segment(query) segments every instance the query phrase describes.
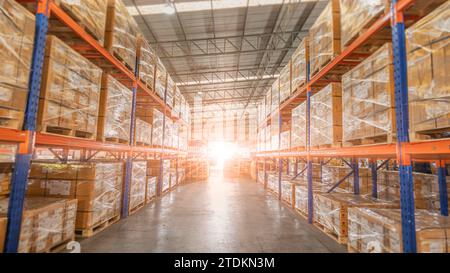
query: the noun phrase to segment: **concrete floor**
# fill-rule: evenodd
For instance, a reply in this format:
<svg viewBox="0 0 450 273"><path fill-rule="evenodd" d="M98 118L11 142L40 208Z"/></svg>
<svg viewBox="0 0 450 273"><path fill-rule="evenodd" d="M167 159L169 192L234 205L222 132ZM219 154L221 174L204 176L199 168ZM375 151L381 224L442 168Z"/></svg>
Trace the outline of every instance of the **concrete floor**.
<svg viewBox="0 0 450 273"><path fill-rule="evenodd" d="M345 248L314 227L308 224L305 220L283 205L275 198L253 181L242 179L225 179L214 177L208 182L186 184L177 188L159 200L147 206L128 218L117 223L93 237L81 241L81 252L156 252L160 253L173 252L181 253L190 252L212 252L216 253L229 252L331 252L346 252Z"/></svg>

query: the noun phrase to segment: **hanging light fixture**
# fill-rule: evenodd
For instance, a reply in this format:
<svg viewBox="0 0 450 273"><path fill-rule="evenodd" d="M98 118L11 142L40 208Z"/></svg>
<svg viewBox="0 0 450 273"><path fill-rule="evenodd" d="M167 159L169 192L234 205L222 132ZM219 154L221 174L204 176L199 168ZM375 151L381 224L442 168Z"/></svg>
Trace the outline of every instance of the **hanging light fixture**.
<svg viewBox="0 0 450 273"><path fill-rule="evenodd" d="M164 8L164 13L168 15L171 15L175 13L175 8L173 3L170 3L172 2L168 0Z"/></svg>

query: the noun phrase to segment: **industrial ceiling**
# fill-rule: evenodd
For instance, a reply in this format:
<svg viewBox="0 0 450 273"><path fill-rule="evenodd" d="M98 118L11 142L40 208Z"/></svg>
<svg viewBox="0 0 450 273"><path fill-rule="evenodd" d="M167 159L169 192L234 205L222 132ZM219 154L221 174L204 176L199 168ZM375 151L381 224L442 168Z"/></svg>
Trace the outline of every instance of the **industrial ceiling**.
<svg viewBox="0 0 450 273"><path fill-rule="evenodd" d="M125 4L138 23L143 33L156 50L172 77L190 102L197 96L201 96L204 104L231 104L235 107L246 107L254 104L262 98L281 70L288 62L292 54L326 4L326 1L304 0L178 0L174 1L156 0L124 0ZM171 12L166 11L169 5Z"/></svg>

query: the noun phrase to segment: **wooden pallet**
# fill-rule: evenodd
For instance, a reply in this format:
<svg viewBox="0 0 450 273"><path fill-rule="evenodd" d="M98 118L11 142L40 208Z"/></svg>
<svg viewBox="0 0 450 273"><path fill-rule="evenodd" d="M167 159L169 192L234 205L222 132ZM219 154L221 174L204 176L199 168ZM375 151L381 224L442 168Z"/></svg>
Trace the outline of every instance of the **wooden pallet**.
<svg viewBox="0 0 450 273"><path fill-rule="evenodd" d="M140 146L147 147L152 145L150 143L140 142L137 141L135 144L136 146Z"/></svg>
<svg viewBox="0 0 450 273"><path fill-rule="evenodd" d="M128 144L129 142L129 140L122 139L114 137L105 137L103 140L103 142L109 142L123 144Z"/></svg>
<svg viewBox="0 0 450 273"><path fill-rule="evenodd" d="M421 131L413 132L410 133L410 138L411 142L417 142L425 140L440 139L450 138L450 127L446 127L442 128L439 128Z"/></svg>
<svg viewBox="0 0 450 273"><path fill-rule="evenodd" d="M301 216L306 219L308 219L308 215L302 211L297 208L295 208L296 213L297 213Z"/></svg>
<svg viewBox="0 0 450 273"><path fill-rule="evenodd" d="M347 249L348 253L358 253L360 252L349 245L347 243Z"/></svg>
<svg viewBox="0 0 450 273"><path fill-rule="evenodd" d="M22 126L24 117L24 112L12 109L8 109L6 108L0 107L0 127L5 128L20 130Z"/></svg>
<svg viewBox="0 0 450 273"><path fill-rule="evenodd" d="M331 238L340 244L347 244L348 237L337 234L336 233L320 223L316 221L314 222L314 226L315 226Z"/></svg>
<svg viewBox="0 0 450 273"><path fill-rule="evenodd" d="M61 135L68 136L76 138L93 139L96 137L94 133L90 132L87 132L70 128L66 128L57 126L47 125L43 124L43 132L50 134L57 135Z"/></svg>
<svg viewBox="0 0 450 273"><path fill-rule="evenodd" d="M133 215L134 214L144 207L146 203L145 200L144 202L140 204L129 210L129 215Z"/></svg>
<svg viewBox="0 0 450 273"><path fill-rule="evenodd" d="M133 66L127 63L127 61L126 61L118 54L114 51L112 53L115 58L125 66L125 67L131 71L135 71L134 70Z"/></svg>
<svg viewBox="0 0 450 273"><path fill-rule="evenodd" d="M342 143L341 142L337 142L337 143L330 144L326 144L315 146L310 146L314 149L325 149L336 148L340 148L342 147Z"/></svg>
<svg viewBox="0 0 450 273"><path fill-rule="evenodd" d="M391 134L386 134L375 136L362 138L358 139L348 140L344 141L343 146L345 147L360 146L378 144L388 144L395 143L396 141L396 134L394 133L389 133Z"/></svg>
<svg viewBox="0 0 450 273"><path fill-rule="evenodd" d="M50 248L42 252L45 253L59 253L66 249L67 244L75 240L75 236L73 236L70 238L65 240Z"/></svg>
<svg viewBox="0 0 450 273"><path fill-rule="evenodd" d="M90 228L80 229L76 229L75 232L76 235L83 238L91 237L97 234L120 220L120 214L115 216L96 225Z"/></svg>

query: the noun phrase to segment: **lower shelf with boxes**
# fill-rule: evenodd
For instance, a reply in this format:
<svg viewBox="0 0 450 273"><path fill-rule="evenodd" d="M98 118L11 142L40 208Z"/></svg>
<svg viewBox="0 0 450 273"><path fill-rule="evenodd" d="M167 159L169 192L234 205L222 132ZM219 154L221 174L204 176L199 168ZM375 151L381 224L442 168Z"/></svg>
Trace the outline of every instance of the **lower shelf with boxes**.
<svg viewBox="0 0 450 273"><path fill-rule="evenodd" d="M316 227L340 244L346 244L349 252L390 253L402 253L400 202L400 185L397 171L391 170L379 170L377 180L378 198L371 197L371 172L366 168L360 168L360 180L361 194L356 196L353 192L353 181L346 181L330 193L328 193L332 186L352 170L348 167L338 166L322 166L322 171L319 164L313 164L313 222ZM416 226L417 250L424 253L449 252L450 248L450 219L440 215L438 179L437 175L414 172L414 192L416 212ZM283 203L306 219L308 215L308 186L305 172L296 177L291 174L281 176L281 199ZM267 185L267 190L277 198L279 194L278 172L268 172L258 171L258 182ZM303 170L300 165L298 170Z"/></svg>
<svg viewBox="0 0 450 273"><path fill-rule="evenodd" d="M68 164L33 162L29 176L20 239L19 252L57 252L62 250L68 242L73 240L75 236L86 237L92 237L120 220L121 216L125 166L125 162L109 162L75 163ZM149 161L136 161L132 163L132 171L129 195L129 215L134 213L157 198L157 184L160 174L153 175L151 169L157 161L158 171L160 160L151 160ZM5 239L9 199L6 193L0 200L0 251L2 253ZM171 163L168 159L166 165L168 172L162 172L163 178L168 184L167 188L172 188L180 184L184 178L184 169L170 169ZM11 167L2 168L4 179L5 188L9 188Z"/></svg>

